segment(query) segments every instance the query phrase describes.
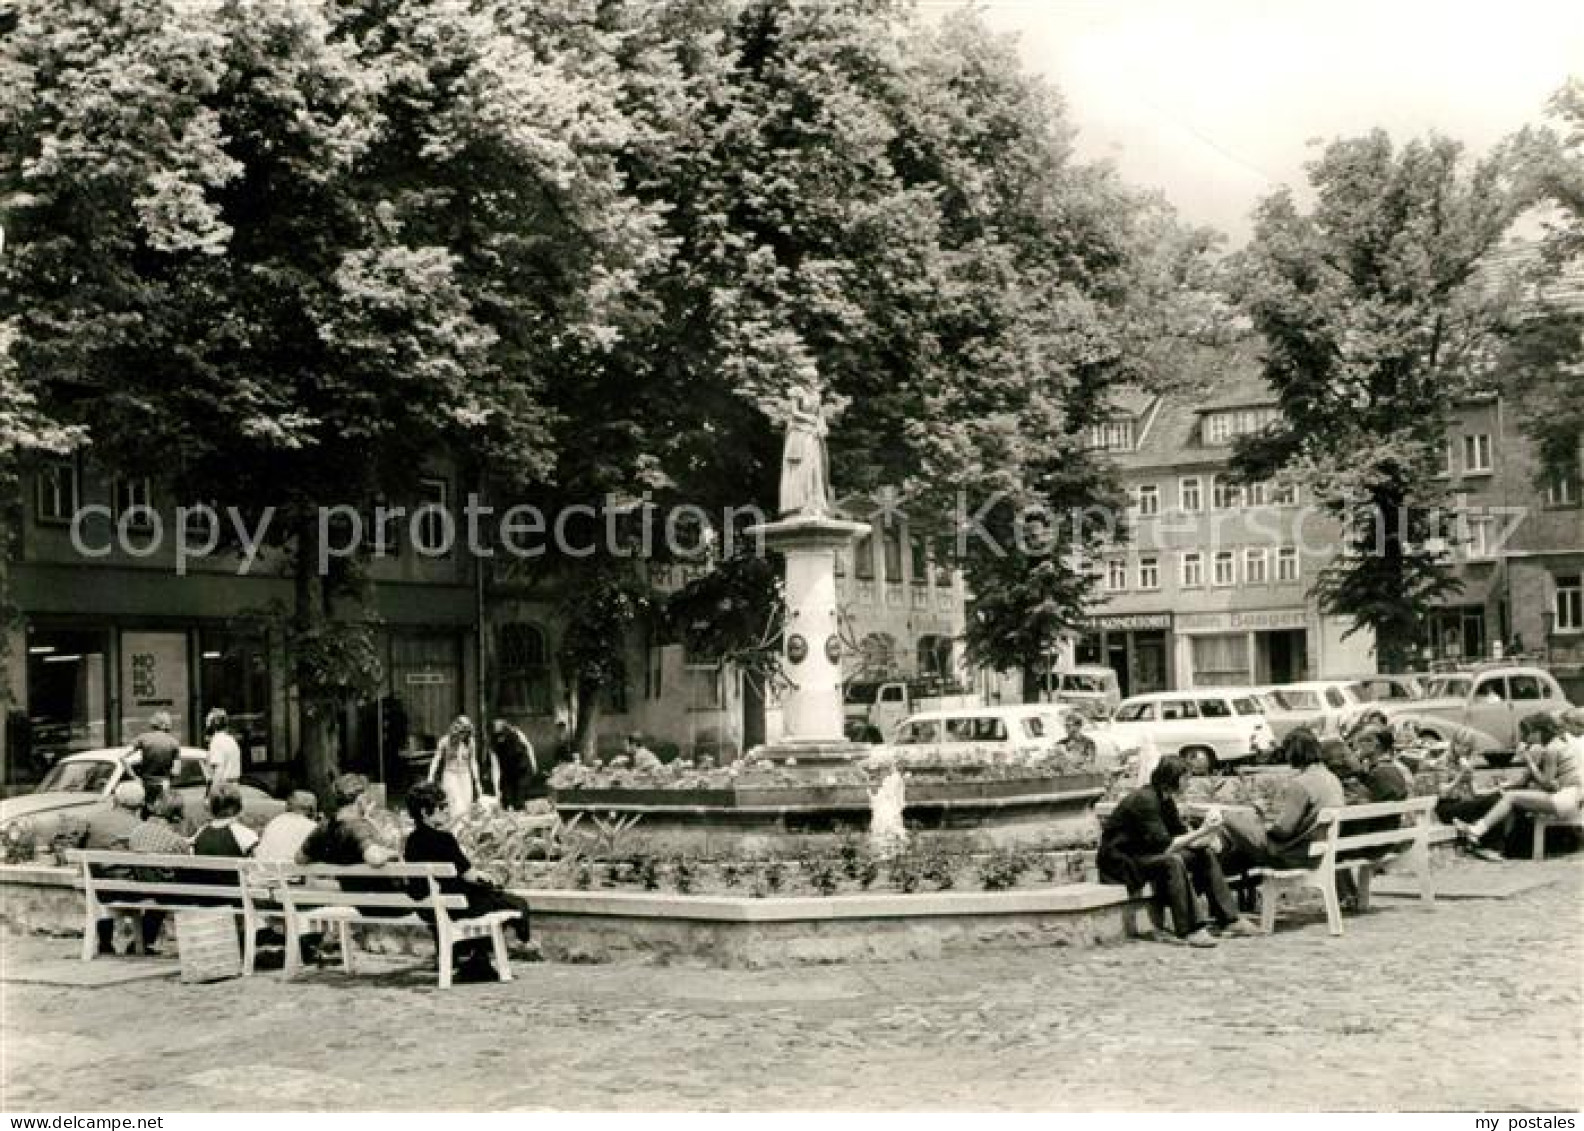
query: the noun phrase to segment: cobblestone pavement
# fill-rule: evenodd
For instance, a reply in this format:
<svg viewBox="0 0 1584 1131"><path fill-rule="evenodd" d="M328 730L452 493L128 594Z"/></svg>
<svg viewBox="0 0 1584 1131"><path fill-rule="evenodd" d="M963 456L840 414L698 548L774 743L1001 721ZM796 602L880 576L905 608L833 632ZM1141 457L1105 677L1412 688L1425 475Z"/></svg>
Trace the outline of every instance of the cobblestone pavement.
<svg viewBox="0 0 1584 1131"><path fill-rule="evenodd" d="M7 1110L542 1109L1432 1109L1579 1109L1584 1103L1583 859L1576 855L1539 864L1472 865L1551 882L1506 900L1379 901L1371 914L1348 918L1346 938L1330 939L1317 912L1284 916L1274 937L1232 941L1210 952L1139 941L1096 950L1001 952L930 962L769 971L519 964L517 982L436 991L427 972L348 978L330 970L290 985L275 974L207 986L159 980L85 990L6 982L0 1002L0 1106ZM7 963L68 952L60 939L12 944Z"/></svg>

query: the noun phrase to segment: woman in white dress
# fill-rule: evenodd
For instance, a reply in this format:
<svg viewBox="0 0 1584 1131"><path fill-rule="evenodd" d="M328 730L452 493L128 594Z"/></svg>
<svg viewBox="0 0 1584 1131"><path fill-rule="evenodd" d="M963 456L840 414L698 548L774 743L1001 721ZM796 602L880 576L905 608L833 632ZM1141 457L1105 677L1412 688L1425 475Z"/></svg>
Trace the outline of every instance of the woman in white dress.
<svg viewBox="0 0 1584 1131"><path fill-rule="evenodd" d="M439 743L429 768L428 780L439 784L453 813L466 814L480 798L491 792L489 786L498 780L498 771L491 774L487 782L481 781L478 753L470 720L465 716L459 716L451 725L449 732Z"/></svg>

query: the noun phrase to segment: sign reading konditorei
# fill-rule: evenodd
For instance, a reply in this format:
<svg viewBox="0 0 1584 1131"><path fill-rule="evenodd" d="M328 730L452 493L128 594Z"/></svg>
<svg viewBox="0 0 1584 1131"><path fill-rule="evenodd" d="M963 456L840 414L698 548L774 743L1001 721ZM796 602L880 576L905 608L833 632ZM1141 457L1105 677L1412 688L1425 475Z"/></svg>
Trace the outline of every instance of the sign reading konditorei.
<svg viewBox="0 0 1584 1131"><path fill-rule="evenodd" d="M1169 612L1153 613L1101 615L1087 618L1083 623L1086 628L1092 631L1122 632L1139 631L1171 630L1173 622L1173 614Z"/></svg>
<svg viewBox="0 0 1584 1131"><path fill-rule="evenodd" d="M1299 607L1288 609L1264 610L1230 610L1211 612L1177 614L1176 629L1179 633L1200 633L1300 629L1308 626L1308 611Z"/></svg>

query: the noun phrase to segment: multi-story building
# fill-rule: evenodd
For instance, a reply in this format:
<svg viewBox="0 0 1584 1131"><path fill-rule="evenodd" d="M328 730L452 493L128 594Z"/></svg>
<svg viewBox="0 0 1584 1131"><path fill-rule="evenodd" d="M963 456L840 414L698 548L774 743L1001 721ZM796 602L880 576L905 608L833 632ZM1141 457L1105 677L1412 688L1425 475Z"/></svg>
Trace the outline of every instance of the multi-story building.
<svg viewBox="0 0 1584 1131"><path fill-rule="evenodd" d="M1279 412L1274 394L1256 372L1236 371L1194 395L1125 394L1113 400L1111 415L1092 430L1091 443L1113 459L1132 502L1125 520L1131 534L1097 562L1104 603L1090 619L1075 651L1078 662L1109 664L1117 672L1124 694L1188 686L1269 684L1373 669L1373 642L1366 629L1349 635L1350 620L1321 615L1307 595L1316 575L1338 551L1337 525L1318 512L1299 483L1270 482L1244 490L1233 485L1227 475L1234 437L1261 428Z"/></svg>
<svg viewBox="0 0 1584 1131"><path fill-rule="evenodd" d="M1561 466L1545 466L1506 402L1496 395L1462 404L1447 435L1444 469L1455 500L1455 537L1448 546L1462 590L1441 600L1432 616L1425 660L1438 665L1519 655L1550 665L1575 700L1584 699L1584 491L1579 469L1584 459L1584 438L1572 460Z"/></svg>
<svg viewBox="0 0 1584 1131"><path fill-rule="evenodd" d="M294 777L298 712L280 616L293 602L293 586L279 553L265 548L254 558L239 554L180 555L177 502L162 497L148 478L123 476L82 456L45 461L24 478L15 560L11 564L11 597L21 614L20 624L7 627L3 780L9 786L31 782L62 752L128 741L158 709L171 712L179 739L197 743L208 708L225 707L243 748L245 773L278 782ZM456 547L437 554L444 531L429 516L401 529L387 528L386 552L367 564L377 655L384 682L377 700L339 720L344 762L384 779L404 752L431 748L450 720L474 701L477 676L476 597L472 561ZM424 501L451 507L456 488L450 473L437 470L423 481ZM208 529L187 528L187 546L206 545ZM246 517L249 531L257 531L258 516Z"/></svg>

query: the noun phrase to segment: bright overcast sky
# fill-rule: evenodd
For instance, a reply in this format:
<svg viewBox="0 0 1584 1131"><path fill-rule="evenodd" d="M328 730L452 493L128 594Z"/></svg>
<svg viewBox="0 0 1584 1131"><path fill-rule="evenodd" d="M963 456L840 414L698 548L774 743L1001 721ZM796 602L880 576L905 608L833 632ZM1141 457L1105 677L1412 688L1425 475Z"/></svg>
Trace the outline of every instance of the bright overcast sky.
<svg viewBox="0 0 1584 1131"><path fill-rule="evenodd" d="M1542 119L1545 101L1570 73L1584 74L1584 0L1174 0L981 0L975 5L993 28L1018 33L1025 63L1061 89L1078 130L1082 156L1113 159L1129 182L1162 188L1186 219L1219 227L1239 243L1248 236L1248 213L1258 198L1279 184L1301 182L1310 139L1354 135L1379 124L1399 139L1439 130L1479 153L1510 131ZM958 6L957 0L922 0L927 11Z"/></svg>

